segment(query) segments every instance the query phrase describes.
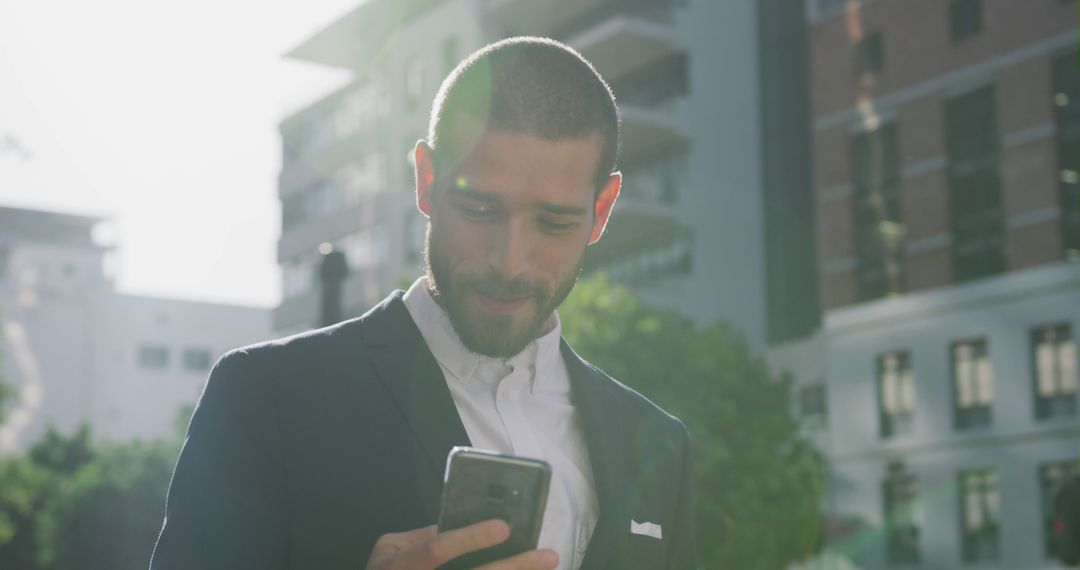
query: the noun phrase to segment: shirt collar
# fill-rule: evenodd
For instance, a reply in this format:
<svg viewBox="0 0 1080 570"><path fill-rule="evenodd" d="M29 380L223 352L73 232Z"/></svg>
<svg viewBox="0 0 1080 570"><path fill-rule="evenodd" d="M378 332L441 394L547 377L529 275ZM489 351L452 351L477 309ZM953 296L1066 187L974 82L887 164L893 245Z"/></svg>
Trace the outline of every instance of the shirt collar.
<svg viewBox="0 0 1080 570"><path fill-rule="evenodd" d="M493 358L475 353L465 347L445 312L432 298L426 277L419 277L404 294L403 302L436 360L461 382L467 384L480 366L508 366L531 369L532 389L561 364L559 348L561 332L561 323L558 314L554 313L555 323L551 330L531 342L519 353L506 359Z"/></svg>

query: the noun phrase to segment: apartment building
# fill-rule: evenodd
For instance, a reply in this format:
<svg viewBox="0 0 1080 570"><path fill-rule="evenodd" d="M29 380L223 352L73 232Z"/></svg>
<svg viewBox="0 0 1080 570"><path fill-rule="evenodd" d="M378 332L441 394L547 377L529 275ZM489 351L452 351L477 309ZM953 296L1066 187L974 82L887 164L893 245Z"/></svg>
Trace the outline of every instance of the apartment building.
<svg viewBox="0 0 1080 570"><path fill-rule="evenodd" d="M359 316L394 288L405 287L421 274L425 220L416 209L411 151L418 140L426 137L430 105L444 76L468 53L483 44L479 3L474 0L367 0L289 52L288 58L346 69L353 75L349 83L281 121L280 129L284 151L278 189L282 205L282 231L278 246L278 260L283 272L283 300L274 312L274 328L278 333L297 332L318 325L320 244L328 244L345 255L349 272L343 284L343 311L346 316Z"/></svg>
<svg viewBox="0 0 1080 570"><path fill-rule="evenodd" d="M831 544L867 568L1054 568L1049 549L1050 498L1060 479L1080 466L1080 418L1077 414L1077 333L1080 326L1080 74L1078 68L1075 0L816 0L808 8L817 252L823 321L821 329L801 341L774 346L769 355L774 366L795 371L802 410L829 461L830 486L825 507L835 530Z"/></svg>
<svg viewBox="0 0 1080 570"><path fill-rule="evenodd" d="M345 252L352 272L344 287L346 315L358 315L387 292L420 274L424 219L415 211L409 150L426 133L427 113L440 81L459 59L489 41L516 35L540 35L562 40L582 52L611 84L619 104L623 132L618 166L626 181L605 238L586 252L585 272L602 270L655 305L672 309L704 324L723 318L734 324L754 347L815 329L818 317L810 205L805 46L805 25L801 2L739 0L732 2L688 2L684 0L463 0L395 2L368 0L293 50L288 57L351 70L354 82L282 121L283 157L280 190L284 218L279 250L285 300L275 313L275 328L286 333L313 325L317 310L318 245L325 242ZM763 73L756 54L780 53Z"/></svg>

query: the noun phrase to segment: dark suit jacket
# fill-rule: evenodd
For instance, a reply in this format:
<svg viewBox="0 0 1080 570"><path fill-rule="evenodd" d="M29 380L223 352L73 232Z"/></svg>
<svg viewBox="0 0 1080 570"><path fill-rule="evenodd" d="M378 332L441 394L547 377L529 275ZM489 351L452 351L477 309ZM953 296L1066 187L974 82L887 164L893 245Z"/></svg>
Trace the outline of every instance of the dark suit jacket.
<svg viewBox="0 0 1080 570"><path fill-rule="evenodd" d="M363 569L376 539L383 534L419 528L436 523L447 455L452 447L469 443L441 371L407 311L399 290L362 317L301 335L235 350L224 356L214 368L193 417L168 493L165 521L154 552L151 569ZM573 398L580 411L598 494L600 517L586 553L583 569L690 569L696 566L693 526L693 497L689 440L683 425L639 394L617 382L576 355L564 341L562 350L572 383ZM630 533L631 520L661 524L662 540Z"/></svg>

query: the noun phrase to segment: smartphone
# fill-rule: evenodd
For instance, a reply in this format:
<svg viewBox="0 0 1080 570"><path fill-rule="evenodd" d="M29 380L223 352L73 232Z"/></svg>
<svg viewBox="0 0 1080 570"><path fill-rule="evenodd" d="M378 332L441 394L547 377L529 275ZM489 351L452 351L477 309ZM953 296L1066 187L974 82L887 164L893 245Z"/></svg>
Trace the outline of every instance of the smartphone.
<svg viewBox="0 0 1080 570"><path fill-rule="evenodd" d="M524 551L535 549L543 521L551 475L550 464L540 460L488 452L468 447L454 447L448 457L438 525L439 532L460 528L482 521L497 518L506 521L510 528L510 536L506 541L486 549L464 555L443 566L449 569L466 569L509 557Z"/></svg>

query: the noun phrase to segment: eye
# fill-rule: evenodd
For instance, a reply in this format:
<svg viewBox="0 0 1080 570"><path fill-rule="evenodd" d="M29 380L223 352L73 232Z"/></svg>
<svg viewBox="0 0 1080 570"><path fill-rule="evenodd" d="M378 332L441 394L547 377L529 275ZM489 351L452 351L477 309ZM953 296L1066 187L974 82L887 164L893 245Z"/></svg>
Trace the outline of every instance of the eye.
<svg viewBox="0 0 1080 570"><path fill-rule="evenodd" d="M539 225L545 230L556 233L569 230L578 224L575 222L558 222L542 218L538 220Z"/></svg>
<svg viewBox="0 0 1080 570"><path fill-rule="evenodd" d="M496 207L490 204L472 204L458 203L456 208L467 218L476 221L487 221L494 220L498 214Z"/></svg>

